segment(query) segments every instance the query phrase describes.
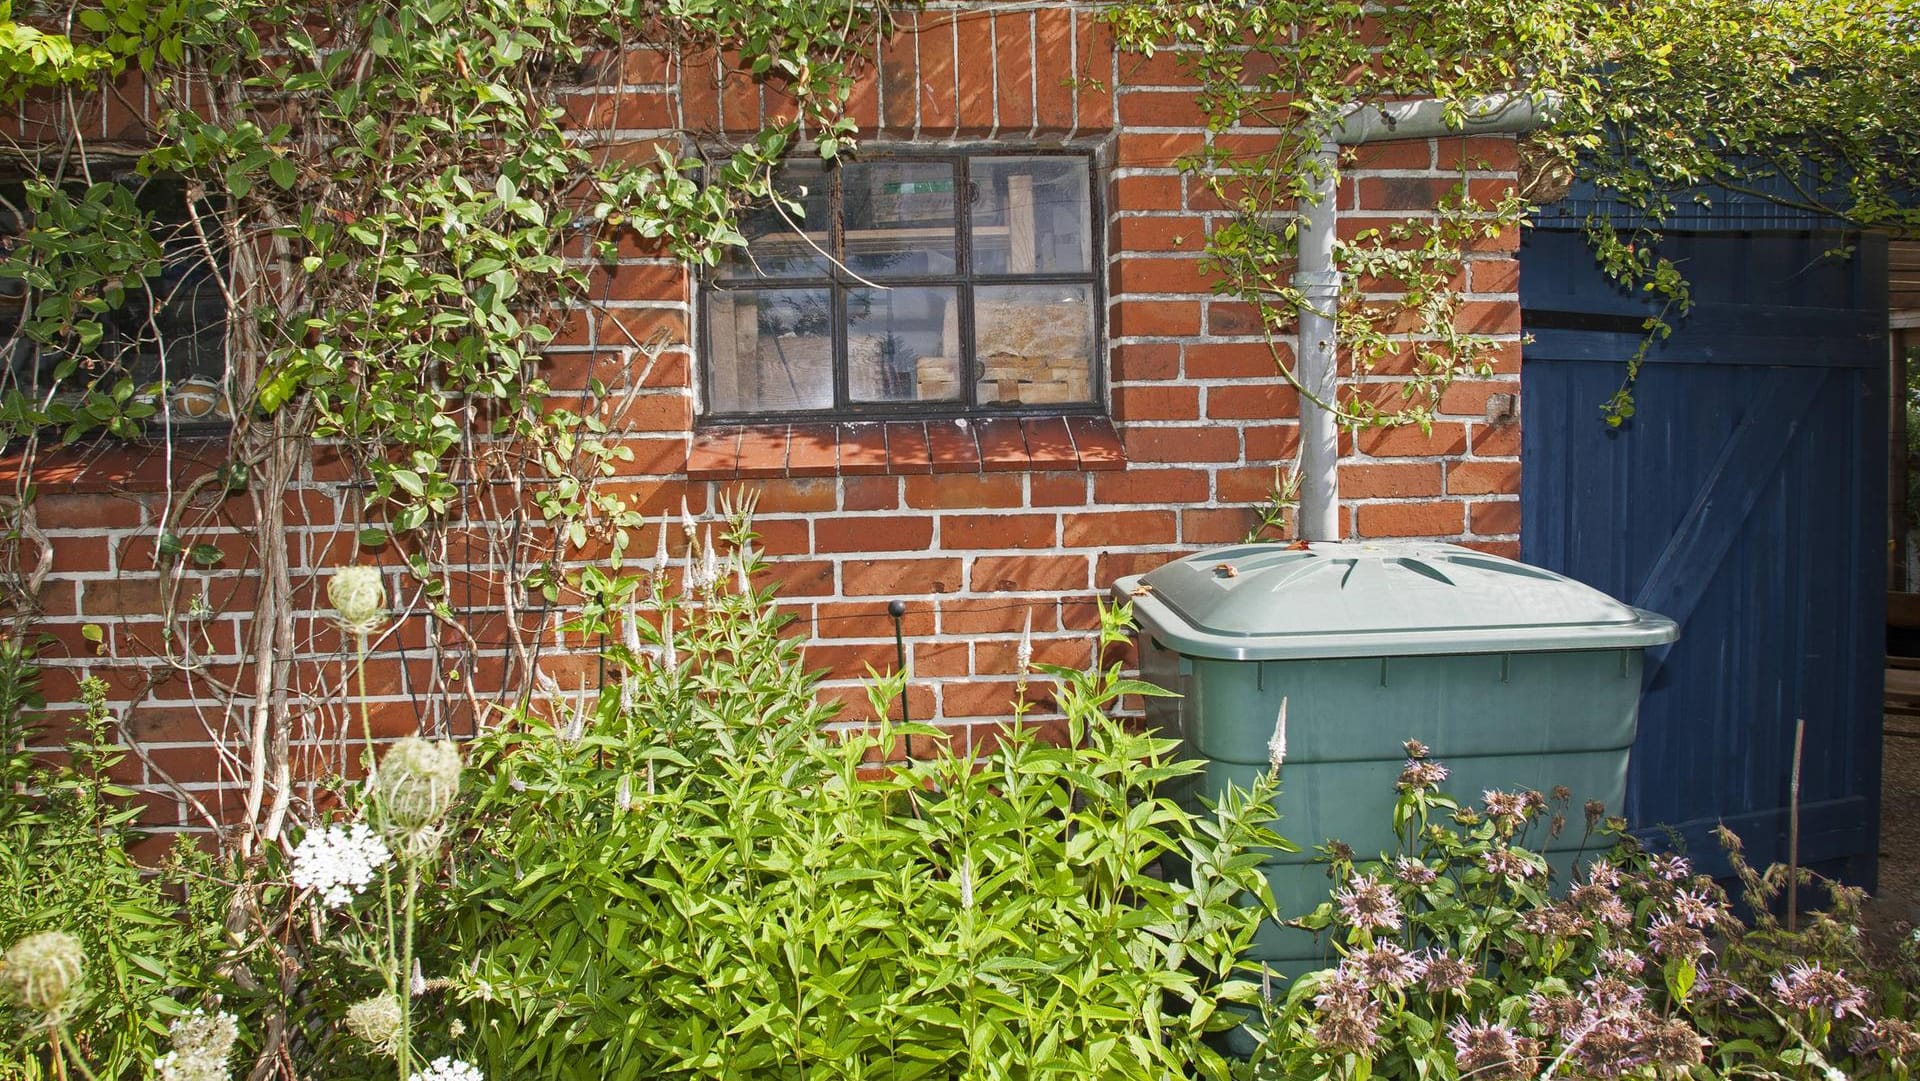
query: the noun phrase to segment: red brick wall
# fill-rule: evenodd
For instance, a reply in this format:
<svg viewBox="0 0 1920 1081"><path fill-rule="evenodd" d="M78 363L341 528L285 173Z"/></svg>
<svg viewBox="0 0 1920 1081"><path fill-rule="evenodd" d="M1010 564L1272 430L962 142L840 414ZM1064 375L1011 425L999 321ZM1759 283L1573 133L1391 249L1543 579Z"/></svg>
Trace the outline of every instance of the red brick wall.
<svg viewBox="0 0 1920 1081"><path fill-rule="evenodd" d="M1100 424L820 426L696 434L695 284L679 265L634 241L623 244L618 268L596 279L606 310L572 319L550 355L552 383L583 406L588 377L640 390L612 424L637 452L619 487L656 520L686 499L699 514L735 485L759 486L762 542L815 665L830 669L829 692L857 719L866 707L856 679L865 664L889 668L895 653L887 600L905 599L913 716L966 728L1007 714L1017 637L1030 614L1040 662L1085 664L1094 602L1115 579L1200 548L1239 540L1297 445L1297 403L1242 304L1214 297L1198 263L1205 236L1227 213L1174 159L1208 144L1258 140L1270 131L1208 133L1172 57L1117 56L1093 5L933 4L882 44L879 68L861 81L851 107L870 143L1070 145L1096 153L1108 269L1105 332L1111 444ZM78 489L54 476L43 480L42 523L56 546L55 578L43 599L55 644L48 687L55 708L72 708L75 679L84 672L108 673L155 758L128 762L128 780L157 787L163 768L211 802L234 774L210 753L211 736L240 722L203 677L241 677L248 561L198 576L221 612L206 630L208 670L183 672L163 659L159 597L177 592L150 558L160 498L150 464L143 480L123 465L92 471ZM1463 323L1504 339L1495 376L1454 385L1429 436L1407 428L1360 434L1342 463L1343 527L1351 537L1446 537L1511 555L1517 549L1519 328L1515 234L1504 235L1471 258ZM606 60L568 108L613 153L650 155L654 141L745 132L792 107L774 87L753 85L727 56L670 57L642 51ZM1498 189L1514 177L1510 139L1454 138L1367 147L1340 182L1346 233L1425 212L1433 194L1464 177L1478 189ZM353 504L322 466L291 497L300 503L298 567L325 568L353 549L335 525ZM374 657L372 693L390 706L380 726L396 732L414 723L428 634L422 620ZM337 702L344 656L317 610L303 615L304 696ZM460 607L496 613L503 575L480 567ZM247 533L230 500L207 507L215 534L244 549ZM499 666L504 635L482 633L481 668ZM339 716L316 706L315 756ZM155 818L191 818L188 809L159 796ZM107 628L103 656L79 632L88 622ZM652 526L631 551L653 551ZM318 574L301 574L317 601Z"/></svg>

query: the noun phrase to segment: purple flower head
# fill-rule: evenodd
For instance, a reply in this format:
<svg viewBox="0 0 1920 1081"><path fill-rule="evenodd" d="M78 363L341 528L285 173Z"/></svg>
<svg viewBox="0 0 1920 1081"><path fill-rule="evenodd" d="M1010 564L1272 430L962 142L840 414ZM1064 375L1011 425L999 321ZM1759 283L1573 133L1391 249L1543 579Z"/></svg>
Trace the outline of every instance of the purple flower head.
<svg viewBox="0 0 1920 1081"><path fill-rule="evenodd" d="M1539 869L1526 856L1506 846L1500 846L1488 850L1482 857L1483 865L1488 872L1496 876L1513 881L1523 881L1533 876Z"/></svg>
<svg viewBox="0 0 1920 1081"><path fill-rule="evenodd" d="M1785 972L1774 976L1770 982L1770 988L1781 1003L1794 1010L1823 1010L1834 1018L1863 1015L1866 1004L1866 993L1841 971L1823 969L1817 961L1811 965L1797 961Z"/></svg>
<svg viewBox="0 0 1920 1081"><path fill-rule="evenodd" d="M1660 957L1672 959L1693 958L1709 951L1707 940L1700 929L1692 925L1662 915L1655 917L1649 928L1648 935L1653 952Z"/></svg>
<svg viewBox="0 0 1920 1081"><path fill-rule="evenodd" d="M1525 933L1539 937L1568 938L1585 932L1589 927L1589 922L1565 904L1556 903L1545 907L1528 910L1520 919L1519 926Z"/></svg>
<svg viewBox="0 0 1920 1081"><path fill-rule="evenodd" d="M1396 943L1383 941L1347 958L1340 967L1350 968L1369 989L1399 990L1415 982L1422 975L1422 964L1418 959Z"/></svg>
<svg viewBox="0 0 1920 1081"><path fill-rule="evenodd" d="M1423 985L1427 991L1437 994L1463 989L1467 986L1473 975L1473 968L1469 963L1441 949L1432 949L1424 953L1421 962L1424 974Z"/></svg>
<svg viewBox="0 0 1920 1081"><path fill-rule="evenodd" d="M1617 973L1624 977L1631 978L1637 977L1644 971L1645 961L1641 955L1633 950L1620 947L1611 947L1600 952L1599 959L1600 966L1607 971Z"/></svg>
<svg viewBox="0 0 1920 1081"><path fill-rule="evenodd" d="M1395 786L1401 791L1430 791L1436 788L1448 778L1449 772L1447 768L1439 763L1416 757L1409 758L1399 776Z"/></svg>
<svg viewBox="0 0 1920 1081"><path fill-rule="evenodd" d="M1908 1023L1894 1018L1868 1019L1855 1036L1849 1048L1856 1054L1862 1055L1877 1053L1890 1061L1905 1062L1920 1054L1920 1034Z"/></svg>
<svg viewBox="0 0 1920 1081"><path fill-rule="evenodd" d="M1659 1020L1646 1032L1641 1045L1641 1053L1652 1063L1667 1067L1685 1067L1700 1064L1703 1060L1703 1052L1706 1042L1690 1024L1676 1017Z"/></svg>
<svg viewBox="0 0 1920 1081"><path fill-rule="evenodd" d="M1678 883L1687 880L1692 874L1690 862L1683 856L1664 854L1652 858L1649 869L1659 878L1670 883Z"/></svg>
<svg viewBox="0 0 1920 1081"><path fill-rule="evenodd" d="M1495 818L1518 819L1526 813L1526 802L1524 796L1520 793L1486 789L1483 793L1483 804L1488 815Z"/></svg>
<svg viewBox="0 0 1920 1081"><path fill-rule="evenodd" d="M1459 1074L1489 1081L1523 1081L1534 1076L1537 1065L1530 1046L1510 1028L1497 1022L1471 1023L1462 1016L1449 1027L1448 1035L1455 1049Z"/></svg>
<svg viewBox="0 0 1920 1081"><path fill-rule="evenodd" d="M1724 905L1709 898L1703 890L1682 890L1676 892L1669 905L1675 915L1690 926L1704 929L1717 923L1724 913Z"/></svg>
<svg viewBox="0 0 1920 1081"><path fill-rule="evenodd" d="M1410 857L1398 857L1393 864L1392 873L1395 878L1406 885L1419 886L1430 884L1437 880L1437 873L1423 861Z"/></svg>
<svg viewBox="0 0 1920 1081"><path fill-rule="evenodd" d="M1429 747L1419 740L1410 738L1403 743L1404 752L1409 759L1416 760L1425 759L1430 753Z"/></svg>
<svg viewBox="0 0 1920 1081"><path fill-rule="evenodd" d="M1579 1023L1583 1015L1583 1007L1573 995L1560 993L1552 994L1535 991L1528 998L1528 1018L1547 1035L1557 1037L1566 1033Z"/></svg>
<svg viewBox="0 0 1920 1081"><path fill-rule="evenodd" d="M1588 868L1587 883L1608 890L1618 889L1622 882L1622 877L1617 869L1603 857L1593 859Z"/></svg>
<svg viewBox="0 0 1920 1081"><path fill-rule="evenodd" d="M1356 929L1390 932L1398 931L1401 926L1402 916L1400 904L1390 888L1371 875L1354 878L1347 888L1336 892L1335 901L1343 920Z"/></svg>
<svg viewBox="0 0 1920 1081"><path fill-rule="evenodd" d="M1602 973L1590 978L1580 987L1584 1003L1593 1013L1610 1015L1630 1013L1638 1008L1645 1000L1645 989L1639 985L1615 975Z"/></svg>
<svg viewBox="0 0 1920 1081"><path fill-rule="evenodd" d="M1337 970L1314 1000L1317 1015L1313 1036L1319 1045L1327 1050L1361 1052L1370 1049L1378 1039L1379 1007L1357 976L1344 970Z"/></svg>

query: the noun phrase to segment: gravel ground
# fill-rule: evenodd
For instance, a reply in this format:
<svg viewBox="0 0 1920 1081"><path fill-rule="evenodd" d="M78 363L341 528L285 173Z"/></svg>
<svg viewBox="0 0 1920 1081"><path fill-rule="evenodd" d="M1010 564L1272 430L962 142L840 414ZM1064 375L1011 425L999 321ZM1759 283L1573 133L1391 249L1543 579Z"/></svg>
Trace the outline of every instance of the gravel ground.
<svg viewBox="0 0 1920 1081"><path fill-rule="evenodd" d="M1889 734L1884 740L1882 812L1880 847L1878 902L1888 910L1883 914L1889 918L1920 922L1920 738ZM1911 718L1899 722L1899 727L1911 731L1920 730Z"/></svg>

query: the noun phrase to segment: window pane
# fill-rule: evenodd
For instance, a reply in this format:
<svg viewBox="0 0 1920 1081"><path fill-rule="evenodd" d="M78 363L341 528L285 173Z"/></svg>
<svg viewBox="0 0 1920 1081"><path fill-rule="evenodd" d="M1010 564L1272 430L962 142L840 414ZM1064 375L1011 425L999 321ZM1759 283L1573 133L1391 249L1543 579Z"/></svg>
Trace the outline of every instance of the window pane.
<svg viewBox="0 0 1920 1081"><path fill-rule="evenodd" d="M1091 379L1094 339L1092 286L1088 284L1037 284L981 286L975 288L975 314L977 401L983 405L998 403L1085 403L1091 401Z"/></svg>
<svg viewBox="0 0 1920 1081"><path fill-rule="evenodd" d="M1020 157L978 157L968 161L974 191L971 220L974 271L981 274L1081 273L1090 270L1090 221L1088 164L1086 158Z"/></svg>
<svg viewBox="0 0 1920 1081"><path fill-rule="evenodd" d="M708 322L712 410L727 413L831 408L833 401L833 360L830 294L827 289L741 290L716 289L708 291Z"/></svg>
<svg viewBox="0 0 1920 1081"><path fill-rule="evenodd" d="M827 277L829 263L822 253L830 250L829 185L821 162L800 160L782 166L776 179L776 188L788 198L802 204L798 211L788 207L763 206L745 217L740 226L749 243L747 250L729 249L720 271L730 277L788 278Z"/></svg>
<svg viewBox="0 0 1920 1081"><path fill-rule="evenodd" d="M857 274L866 277L952 274L955 266L955 173L949 162L880 161L843 164L841 171L847 265Z"/></svg>
<svg viewBox="0 0 1920 1081"><path fill-rule="evenodd" d="M854 288L847 291L849 389L852 400L867 402L948 401L959 399L960 356L956 289L949 287L901 286L888 289Z"/></svg>

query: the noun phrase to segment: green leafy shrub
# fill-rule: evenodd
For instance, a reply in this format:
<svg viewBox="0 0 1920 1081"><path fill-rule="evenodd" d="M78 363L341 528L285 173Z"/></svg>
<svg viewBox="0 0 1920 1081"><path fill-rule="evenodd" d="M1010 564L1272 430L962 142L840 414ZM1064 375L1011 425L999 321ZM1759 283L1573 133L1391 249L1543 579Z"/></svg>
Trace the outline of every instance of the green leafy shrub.
<svg viewBox="0 0 1920 1081"><path fill-rule="evenodd" d="M1234 969L1269 904L1257 852L1284 843L1267 828L1270 782L1196 816L1158 793L1193 767L1171 760L1172 742L1131 731L1105 714L1121 695L1155 692L1109 671L1049 670L1069 730L1063 746L1017 716L978 757L944 742L922 760L885 766L904 737L921 746L933 730L900 724L834 733L767 594L743 593L745 533L736 531L730 559L689 560L694 597L676 600L658 580L651 593L659 628L628 611L626 644L611 651L623 678L593 703L556 704L554 722L529 713L476 747L475 837L444 901L449 950L466 961L458 987L469 1003L474 1055L489 1077L592 1078L1153 1078L1226 1075L1227 1065L1202 1039L1239 1019L1219 1007L1255 991ZM1195 867L1192 886L1155 876L1156 863L1171 854ZM1102 644L1124 635L1124 612L1106 613ZM883 718L898 678L874 691Z"/></svg>
<svg viewBox="0 0 1920 1081"><path fill-rule="evenodd" d="M112 740L103 685L91 680L81 688L88 707L78 736L67 744L69 765L48 765L26 752L41 701L31 647L15 639L0 639L0 950L52 931L77 939L82 967L79 981L52 1012L38 1008L19 993L0 995L0 1080L21 1081L47 1076L57 1055L80 1063L101 1079L135 1074L165 1048L169 1020L187 1012L170 994L181 986L194 986L217 945L216 933L184 919L164 879L148 877L128 852L138 810L124 801L132 792L109 778L126 752Z"/></svg>
<svg viewBox="0 0 1920 1081"><path fill-rule="evenodd" d="M1917 967L1910 937L1892 957L1871 957L1858 928L1858 892L1828 883L1831 905L1791 931L1766 912L1787 871L1755 871L1741 861L1732 835L1724 835L1756 916L1751 926L1736 916L1723 890L1677 854L1648 854L1595 804L1587 807L1586 828L1606 849L1577 871L1564 895L1549 889L1550 866L1525 844L1531 832L1563 830L1565 793L1487 792L1479 806L1463 805L1438 790L1448 771L1411 742L1394 817L1397 850L1364 862L1338 843L1321 849L1335 883L1330 901L1296 922L1326 934L1340 957L1338 965L1296 979L1266 1010L1266 1039L1246 1070L1250 1078L1585 1078L1907 1078L1920 1044L1911 1024Z"/></svg>

